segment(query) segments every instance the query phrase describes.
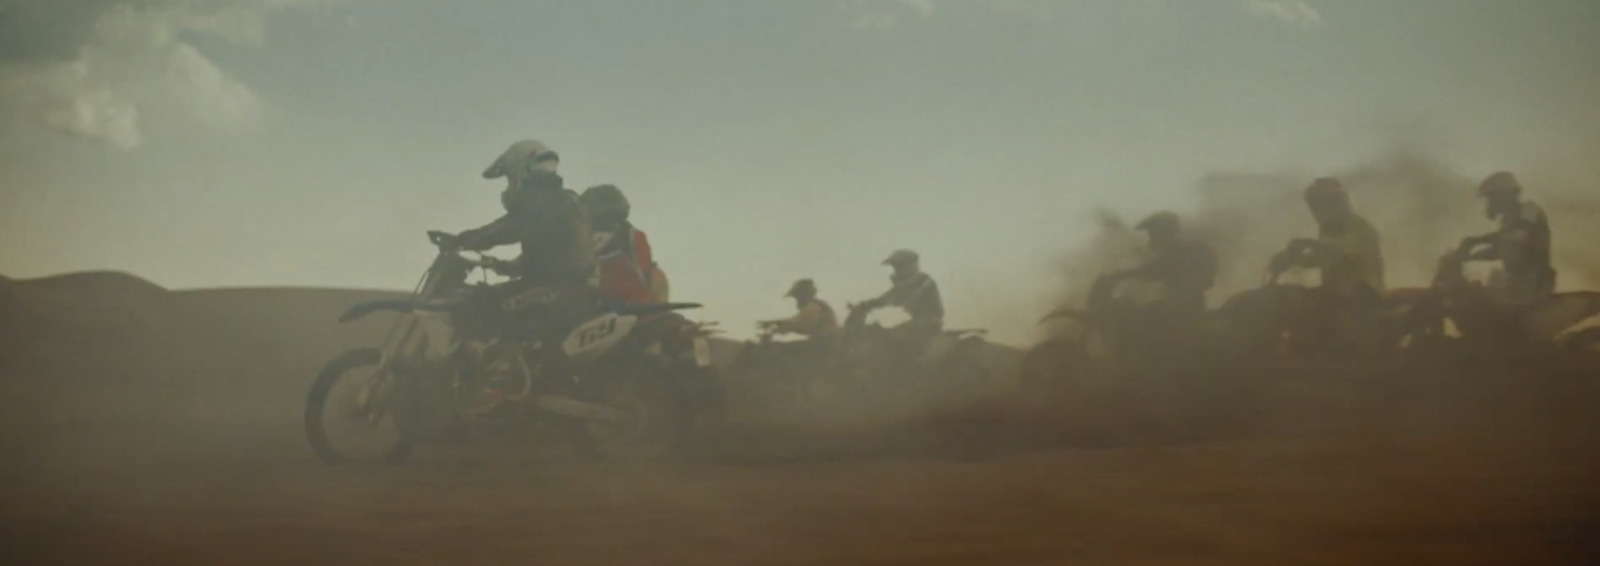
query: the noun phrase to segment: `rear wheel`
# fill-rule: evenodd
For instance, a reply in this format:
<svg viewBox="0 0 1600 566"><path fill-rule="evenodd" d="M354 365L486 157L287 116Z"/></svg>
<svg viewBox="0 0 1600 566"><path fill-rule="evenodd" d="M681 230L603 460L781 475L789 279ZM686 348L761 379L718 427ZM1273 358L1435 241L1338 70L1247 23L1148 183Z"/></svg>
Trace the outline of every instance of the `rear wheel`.
<svg viewBox="0 0 1600 566"><path fill-rule="evenodd" d="M407 459L413 450L412 435L407 432L414 424L416 396L409 394L409 381L392 372L378 373L382 355L376 347L349 350L328 363L314 381L307 397L304 418L304 427L308 442L319 459L328 464L339 464L376 460L398 463Z"/></svg>

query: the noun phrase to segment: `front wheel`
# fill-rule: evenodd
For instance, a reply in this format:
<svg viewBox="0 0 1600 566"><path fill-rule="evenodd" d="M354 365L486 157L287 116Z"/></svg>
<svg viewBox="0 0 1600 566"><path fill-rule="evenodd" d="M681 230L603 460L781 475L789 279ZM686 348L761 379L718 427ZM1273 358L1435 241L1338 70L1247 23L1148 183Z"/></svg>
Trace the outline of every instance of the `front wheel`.
<svg viewBox="0 0 1600 566"><path fill-rule="evenodd" d="M693 405L684 391L662 364L626 364L599 371L584 387L584 401L622 410L630 415L624 422L587 421L575 424L571 440L576 452L585 459L619 462L640 462L658 460L675 454L681 449L688 436L694 419Z"/></svg>
<svg viewBox="0 0 1600 566"><path fill-rule="evenodd" d="M328 464L340 464L366 460L380 460L398 464L409 457L414 442L406 432L408 415L415 414L407 404L414 396L405 394L406 382L391 371L379 372L383 354L376 348L361 348L348 351L328 363L313 382L307 397L304 416L304 427L308 442L319 459ZM353 432L358 438L352 443L342 442L345 432Z"/></svg>

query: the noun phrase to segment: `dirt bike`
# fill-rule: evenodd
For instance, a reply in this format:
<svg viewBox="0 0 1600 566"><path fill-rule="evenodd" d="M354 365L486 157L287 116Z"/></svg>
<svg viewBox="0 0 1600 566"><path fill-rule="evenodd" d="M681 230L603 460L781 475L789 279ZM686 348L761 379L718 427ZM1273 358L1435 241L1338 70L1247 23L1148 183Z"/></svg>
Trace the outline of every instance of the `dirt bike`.
<svg viewBox="0 0 1600 566"><path fill-rule="evenodd" d="M438 253L409 299L369 301L350 307L338 320L348 323L380 311L402 314L380 347L351 349L328 363L310 386L303 420L307 439L319 459L331 464L359 459L334 445L328 409L342 409L354 414L365 428L393 428L392 438L385 438L372 456L396 463L406 460L420 442L484 428L555 423L579 456L589 459L645 460L670 454L682 445L696 416L707 409L705 387L688 368L708 368L711 361L705 328L671 313L701 306L693 303L626 305L599 301L589 316L557 342L545 343L538 338L541 317L562 298L552 289L512 284L467 283L474 270L497 270L506 264L485 254L472 259L462 254L449 233L434 231L427 233ZM562 348L575 375L567 378L543 372L548 348ZM336 394L337 386L353 385L349 399Z"/></svg>
<svg viewBox="0 0 1600 566"><path fill-rule="evenodd" d="M1063 388L1075 390L1074 394L1086 394L1087 390L1111 386L1111 380L1124 381L1129 374L1172 372L1183 366L1194 369L1193 354L1211 349L1211 321L1203 315L1187 322L1192 328L1180 328L1170 307L1154 300L1136 298L1129 288L1130 279L1113 274L1097 277L1088 295L1084 308L1063 307L1052 311L1039 320L1038 324L1066 322L1069 332L1059 332L1038 343L1025 354L1020 367L1019 383L1028 388Z"/></svg>
<svg viewBox="0 0 1600 566"><path fill-rule="evenodd" d="M1185 312L1185 305L1166 303L1163 296L1141 296L1139 283L1165 291L1165 285L1109 274L1096 278L1083 308L1056 308L1037 322L1059 324L1050 337L1032 346L1020 362L1018 379L1023 409L1032 408L1070 430L1106 441L1116 442L1143 435L1179 436L1233 425L1246 415L1259 383L1251 372L1241 371L1240 333L1217 311Z"/></svg>
<svg viewBox="0 0 1600 566"><path fill-rule="evenodd" d="M844 379L867 383L896 383L898 379L882 379L887 376L897 376L921 385L933 385L954 394L977 391L989 385L992 375L985 357L987 329L962 329L940 330L920 352L908 350L894 330L866 320L880 306L874 300L849 304L835 348L834 373Z"/></svg>
<svg viewBox="0 0 1600 566"><path fill-rule="evenodd" d="M1400 290L1392 294L1391 305L1396 315L1404 321L1405 331L1397 346L1416 355L1462 356L1468 354L1528 352L1544 355L1568 353L1600 356L1600 326L1583 327L1582 323L1600 317L1600 292L1586 291L1560 292L1527 304L1517 304L1508 300L1502 287L1469 280L1465 267L1476 260L1473 253L1480 243L1469 240L1439 258L1431 285L1425 288Z"/></svg>
<svg viewBox="0 0 1600 566"><path fill-rule="evenodd" d="M1103 274L1094 281L1084 308L1063 307L1053 310L1037 321L1039 325L1063 320L1072 325L1073 332L1058 334L1038 343L1025 354L1020 366L1019 383L1028 388L1068 387L1079 389L1114 372L1119 359L1125 358L1124 346L1127 342L1128 331L1137 325L1127 323L1138 310L1138 305L1116 294L1122 280Z"/></svg>
<svg viewBox="0 0 1600 566"><path fill-rule="evenodd" d="M745 380L766 380L768 393L762 400L771 405L783 406L803 412L818 409L832 402L853 398L873 398L877 395L902 396L911 388L957 395L973 392L988 385L991 375L985 355L984 329L940 330L919 353L899 342L891 330L866 320L878 306L869 301L848 304L848 313L839 330L824 342L785 343L772 340L771 332L764 330L755 342L748 344L735 366Z"/></svg>
<svg viewBox="0 0 1600 566"><path fill-rule="evenodd" d="M1293 281L1291 276L1322 272L1315 262L1301 261L1313 252L1315 244L1311 240L1296 239L1270 262L1259 287L1236 294L1224 303L1218 312L1242 339L1250 357L1261 363L1302 367L1306 364L1331 367L1355 364L1367 369L1386 369L1395 363L1393 346L1404 333L1404 322L1395 316L1391 299L1376 293L1343 297L1326 285L1311 285L1303 280Z"/></svg>

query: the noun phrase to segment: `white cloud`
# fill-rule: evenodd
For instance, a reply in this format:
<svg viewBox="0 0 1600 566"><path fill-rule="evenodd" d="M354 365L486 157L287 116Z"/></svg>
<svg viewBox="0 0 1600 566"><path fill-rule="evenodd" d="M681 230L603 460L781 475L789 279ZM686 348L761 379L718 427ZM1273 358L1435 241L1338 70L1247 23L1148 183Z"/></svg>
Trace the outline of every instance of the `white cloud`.
<svg viewBox="0 0 1600 566"><path fill-rule="evenodd" d="M859 29L880 29L892 27L898 24L903 16L913 15L926 18L934 14L935 8L934 0L842 0L841 6L852 19L852 25Z"/></svg>
<svg viewBox="0 0 1600 566"><path fill-rule="evenodd" d="M1322 20L1320 13L1308 2L1302 0L1286 1L1275 1L1253 0L1245 4L1246 9L1258 16L1270 18L1292 25L1302 27L1312 27L1320 24Z"/></svg>
<svg viewBox="0 0 1600 566"><path fill-rule="evenodd" d="M205 35L244 45L260 45L265 39L265 17L271 11L332 3L340 0L81 0L67 3L54 0L25 0L0 7L0 35L10 35L0 43L0 119L23 121L120 148L138 147L144 140L151 121L186 123L215 130L232 131L254 127L264 118L264 105L257 95L184 38L189 35Z"/></svg>

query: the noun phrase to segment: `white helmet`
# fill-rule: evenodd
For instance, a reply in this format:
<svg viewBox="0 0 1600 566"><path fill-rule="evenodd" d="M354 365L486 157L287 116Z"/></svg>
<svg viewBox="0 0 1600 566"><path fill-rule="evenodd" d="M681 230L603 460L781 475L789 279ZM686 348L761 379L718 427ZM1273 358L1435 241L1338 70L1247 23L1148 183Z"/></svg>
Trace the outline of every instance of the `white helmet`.
<svg viewBox="0 0 1600 566"><path fill-rule="evenodd" d="M559 156L544 143L534 140L521 140L510 145L482 174L485 179L508 177L514 180L520 180L536 169L555 173L559 162Z"/></svg>

